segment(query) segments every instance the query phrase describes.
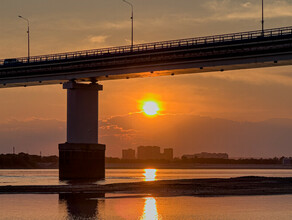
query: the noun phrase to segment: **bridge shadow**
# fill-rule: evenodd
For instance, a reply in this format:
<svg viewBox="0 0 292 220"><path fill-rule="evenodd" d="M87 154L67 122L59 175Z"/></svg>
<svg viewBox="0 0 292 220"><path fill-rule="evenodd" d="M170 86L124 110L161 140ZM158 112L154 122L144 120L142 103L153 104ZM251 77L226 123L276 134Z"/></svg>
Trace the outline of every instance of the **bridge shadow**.
<svg viewBox="0 0 292 220"><path fill-rule="evenodd" d="M63 194L59 194L59 204L64 204L66 207L67 212L67 216L66 219L100 219L100 216L102 216L104 212L105 204L105 194L103 193L61 193Z"/></svg>

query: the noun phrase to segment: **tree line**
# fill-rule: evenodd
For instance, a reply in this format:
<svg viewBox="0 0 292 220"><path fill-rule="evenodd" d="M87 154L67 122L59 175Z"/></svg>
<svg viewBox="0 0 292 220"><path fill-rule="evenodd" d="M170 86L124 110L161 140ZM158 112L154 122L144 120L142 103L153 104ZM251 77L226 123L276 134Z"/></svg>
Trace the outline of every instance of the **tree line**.
<svg viewBox="0 0 292 220"><path fill-rule="evenodd" d="M51 168L58 168L58 162L59 160L57 156L45 156L31 155L24 153L21 153L17 154L0 154L0 169L30 169Z"/></svg>

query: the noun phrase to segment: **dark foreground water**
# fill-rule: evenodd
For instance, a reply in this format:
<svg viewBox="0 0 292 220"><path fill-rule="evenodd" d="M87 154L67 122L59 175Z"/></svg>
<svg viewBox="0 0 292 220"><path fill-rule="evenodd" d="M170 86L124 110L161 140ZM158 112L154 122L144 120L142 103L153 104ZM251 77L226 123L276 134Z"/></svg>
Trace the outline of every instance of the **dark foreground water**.
<svg viewBox="0 0 292 220"><path fill-rule="evenodd" d="M100 219L151 220L158 220L203 219L241 220L256 219L287 220L292 219L292 195L274 196L254 196L232 197L159 197L157 198L148 196L132 198L126 197L117 197L120 195L107 195L103 198L93 195L88 198L76 195L68 195L0 195L0 219L30 219L35 220L52 219Z"/></svg>
<svg viewBox="0 0 292 220"><path fill-rule="evenodd" d="M205 178L225 178L247 176L255 176L278 177L292 177L292 170L290 169L280 170L282 169L159 169L155 170L151 169L106 169L106 180L97 182L99 184L119 183L145 181L159 180L182 179ZM53 185L66 184L66 182L60 182L58 179L58 170L0 170L0 185Z"/></svg>

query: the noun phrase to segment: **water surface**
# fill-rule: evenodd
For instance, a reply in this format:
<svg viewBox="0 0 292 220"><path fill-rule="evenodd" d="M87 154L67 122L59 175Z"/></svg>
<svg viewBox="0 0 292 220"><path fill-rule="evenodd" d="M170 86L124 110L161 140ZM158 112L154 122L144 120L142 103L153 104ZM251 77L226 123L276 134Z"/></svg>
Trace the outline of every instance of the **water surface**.
<svg viewBox="0 0 292 220"><path fill-rule="evenodd" d="M106 180L96 182L99 184L122 183L129 182L135 182L147 180L157 180L180 179L207 178L225 178L245 176L255 176L278 177L292 177L292 170L288 169L217 169L157 169L154 176L149 171L149 177L145 176L145 170L141 169L106 169ZM53 185L68 184L65 182L60 182L58 178L58 169L44 170L22 170L0 170L0 185Z"/></svg>
<svg viewBox="0 0 292 220"><path fill-rule="evenodd" d="M92 195L88 197L77 195L64 194L62 195L0 195L1 206L0 207L0 219L36 219L40 220L45 219L90 219L145 220L175 220L202 219L235 220L260 219L287 220L292 218L292 195L270 196L216 197L153 197L149 196L133 198L126 197L122 198L117 195L106 195L103 197Z"/></svg>

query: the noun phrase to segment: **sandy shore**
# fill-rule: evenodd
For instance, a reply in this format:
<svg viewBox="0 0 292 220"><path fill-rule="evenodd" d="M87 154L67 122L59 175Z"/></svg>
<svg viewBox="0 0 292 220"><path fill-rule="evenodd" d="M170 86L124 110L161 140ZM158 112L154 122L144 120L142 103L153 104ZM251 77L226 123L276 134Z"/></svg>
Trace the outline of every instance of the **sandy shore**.
<svg viewBox="0 0 292 220"><path fill-rule="evenodd" d="M48 186L0 186L0 194L24 194L37 193L41 194L68 193L110 193L133 194L150 194L153 196L219 196L242 195L265 195L288 194L292 194L292 178L281 178L259 177L238 177L240 178L220 179L202 179L180 180L152 181L154 182L124 183L101 185L86 184L82 185L70 185Z"/></svg>

